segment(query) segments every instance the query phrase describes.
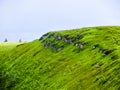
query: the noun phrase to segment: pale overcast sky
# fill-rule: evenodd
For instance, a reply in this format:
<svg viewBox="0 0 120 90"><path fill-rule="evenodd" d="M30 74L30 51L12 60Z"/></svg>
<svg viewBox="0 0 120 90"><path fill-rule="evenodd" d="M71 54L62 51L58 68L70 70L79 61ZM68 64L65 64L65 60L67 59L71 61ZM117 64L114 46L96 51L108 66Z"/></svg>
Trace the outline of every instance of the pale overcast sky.
<svg viewBox="0 0 120 90"><path fill-rule="evenodd" d="M79 28L89 26L111 25L120 25L120 0L0 0L0 41L4 41L5 38L8 38L9 41L17 41L20 39L24 40L25 41L30 41L38 38L43 34L49 31L56 30L70 29L75 28Z"/></svg>

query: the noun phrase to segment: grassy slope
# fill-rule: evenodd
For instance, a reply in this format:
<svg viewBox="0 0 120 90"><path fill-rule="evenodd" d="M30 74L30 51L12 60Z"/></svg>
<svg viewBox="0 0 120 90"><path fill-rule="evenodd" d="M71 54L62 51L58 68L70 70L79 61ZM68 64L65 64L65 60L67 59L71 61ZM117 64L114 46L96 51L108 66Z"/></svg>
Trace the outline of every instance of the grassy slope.
<svg viewBox="0 0 120 90"><path fill-rule="evenodd" d="M78 29L67 31L51 32L40 41L38 40L31 42L15 48L14 49L4 53L0 54L0 65L1 73L0 71L1 78L0 83L2 83L1 86L2 89L21 90L119 90L120 88L120 34L120 27L118 26L107 26L105 27L100 27L86 28ZM61 35L63 36L67 34L69 34L69 38L72 37L77 37L75 36L80 35L83 37L80 39L78 39L74 42L70 44L65 42L62 40L57 41L54 37L58 36L56 35ZM58 48L62 46L65 47L60 51L56 51L56 49L52 49L50 45L48 48L44 48L44 44L46 41L51 43L57 45L56 47ZM83 48L79 50L78 46L74 46L75 42L80 42L83 44ZM104 56L105 50L110 51L112 51L108 54ZM55 33L53 38L49 36L54 33ZM93 48L94 45L97 45L96 48ZM98 69L97 66L101 66Z"/></svg>
<svg viewBox="0 0 120 90"><path fill-rule="evenodd" d="M18 45L23 43L21 42L22 43L18 42L0 42L0 51L7 51L12 49Z"/></svg>

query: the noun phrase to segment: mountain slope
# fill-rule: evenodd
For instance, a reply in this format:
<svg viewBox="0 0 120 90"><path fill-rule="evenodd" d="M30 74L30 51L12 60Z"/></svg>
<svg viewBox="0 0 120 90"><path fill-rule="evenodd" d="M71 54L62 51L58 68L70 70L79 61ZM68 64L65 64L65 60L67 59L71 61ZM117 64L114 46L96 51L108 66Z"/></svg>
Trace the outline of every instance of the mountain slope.
<svg viewBox="0 0 120 90"><path fill-rule="evenodd" d="M119 55L120 49L120 27L118 26L103 26L99 27L90 27L78 29L62 31L54 32L50 32L44 35L38 40L36 40L32 42L21 45L7 52L3 53L0 54L0 84L1 90L9 90L7 89L14 90L119 90L120 88L120 53Z"/></svg>

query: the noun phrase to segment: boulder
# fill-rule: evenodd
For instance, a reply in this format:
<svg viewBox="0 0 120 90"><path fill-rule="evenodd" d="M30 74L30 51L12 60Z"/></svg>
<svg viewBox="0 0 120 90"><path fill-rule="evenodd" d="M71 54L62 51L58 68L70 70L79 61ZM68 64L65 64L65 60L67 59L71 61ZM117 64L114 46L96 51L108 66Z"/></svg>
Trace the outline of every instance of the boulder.
<svg viewBox="0 0 120 90"><path fill-rule="evenodd" d="M58 35L56 38L56 40L62 40L62 36Z"/></svg>

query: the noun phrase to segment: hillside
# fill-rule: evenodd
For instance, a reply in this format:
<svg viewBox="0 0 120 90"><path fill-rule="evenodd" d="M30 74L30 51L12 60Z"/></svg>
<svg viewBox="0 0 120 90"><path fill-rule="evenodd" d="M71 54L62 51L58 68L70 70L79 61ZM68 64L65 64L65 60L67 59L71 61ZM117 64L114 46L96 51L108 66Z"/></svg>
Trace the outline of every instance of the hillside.
<svg viewBox="0 0 120 90"><path fill-rule="evenodd" d="M24 43L22 42L0 42L0 51L3 51L1 52L6 51L7 51L12 49L16 47L18 45Z"/></svg>
<svg viewBox="0 0 120 90"><path fill-rule="evenodd" d="M21 45L18 46L13 49L3 53L0 53L0 90L120 90L120 26L102 26L98 27L88 27L79 29L67 30L61 31L49 32L41 37L40 39Z"/></svg>

